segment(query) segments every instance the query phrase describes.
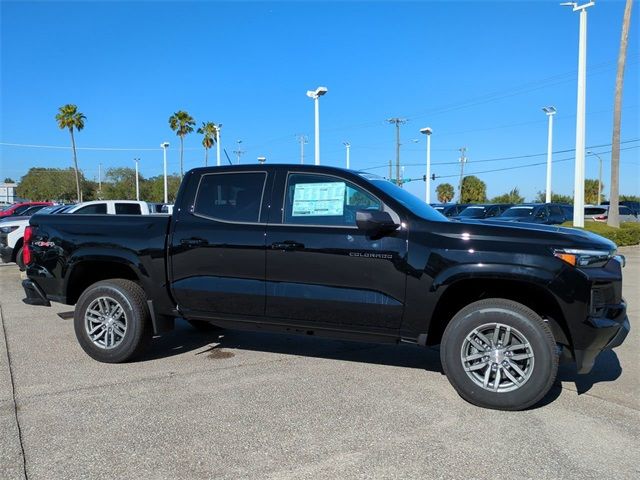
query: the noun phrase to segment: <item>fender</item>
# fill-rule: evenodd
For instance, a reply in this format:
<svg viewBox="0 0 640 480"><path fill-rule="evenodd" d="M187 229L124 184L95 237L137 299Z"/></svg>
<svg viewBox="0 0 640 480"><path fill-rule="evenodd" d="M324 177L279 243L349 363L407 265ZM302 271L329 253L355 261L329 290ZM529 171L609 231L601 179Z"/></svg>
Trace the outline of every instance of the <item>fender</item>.
<svg viewBox="0 0 640 480"><path fill-rule="evenodd" d="M507 280L519 280L537 284L541 286L547 286L556 278L556 273L537 267L512 264L484 263L469 263L467 264L461 264L445 269L438 273L434 279L430 288L431 292L435 292L439 289L462 279L479 278Z"/></svg>

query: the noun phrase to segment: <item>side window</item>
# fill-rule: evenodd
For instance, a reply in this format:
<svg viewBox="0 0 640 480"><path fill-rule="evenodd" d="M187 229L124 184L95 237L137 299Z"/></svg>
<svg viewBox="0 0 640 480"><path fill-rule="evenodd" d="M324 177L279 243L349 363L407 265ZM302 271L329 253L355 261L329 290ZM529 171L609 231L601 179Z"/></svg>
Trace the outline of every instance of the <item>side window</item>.
<svg viewBox="0 0 640 480"><path fill-rule="evenodd" d="M554 206L556 205L549 207L550 208L550 212L552 216L563 217L563 214L562 209L558 206Z"/></svg>
<svg viewBox="0 0 640 480"><path fill-rule="evenodd" d="M139 204L123 203L115 203L115 214L141 215L141 208Z"/></svg>
<svg viewBox="0 0 640 480"><path fill-rule="evenodd" d="M619 209L619 215L633 215L632 211L627 207L625 206L620 206Z"/></svg>
<svg viewBox="0 0 640 480"><path fill-rule="evenodd" d="M14 215L19 215L21 214L31 207L30 205L22 205L24 206L16 207L14 211Z"/></svg>
<svg viewBox="0 0 640 480"><path fill-rule="evenodd" d="M382 204L378 199L356 185L336 177L310 174L290 174L287 181L283 223L291 224L342 226L356 226L356 212L360 210L382 210Z"/></svg>
<svg viewBox="0 0 640 480"><path fill-rule="evenodd" d="M240 222L259 222L261 206L266 178L266 172L243 172L239 173L222 173L206 174L202 176L198 189L193 213L203 216L225 221Z"/></svg>
<svg viewBox="0 0 640 480"><path fill-rule="evenodd" d="M99 204L95 204L86 206L79 209L72 213L76 214L107 214L107 206L104 202Z"/></svg>

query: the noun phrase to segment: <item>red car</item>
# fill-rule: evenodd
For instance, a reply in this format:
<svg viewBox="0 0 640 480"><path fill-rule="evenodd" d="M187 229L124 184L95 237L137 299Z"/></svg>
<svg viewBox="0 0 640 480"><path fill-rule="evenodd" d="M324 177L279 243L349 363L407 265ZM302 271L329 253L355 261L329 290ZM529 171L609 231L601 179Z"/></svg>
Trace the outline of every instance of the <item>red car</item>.
<svg viewBox="0 0 640 480"><path fill-rule="evenodd" d="M18 203L15 203L6 207L0 211L0 218L10 216L19 215L30 207L35 206L41 205L46 206L50 206L54 204L51 202L22 202Z"/></svg>

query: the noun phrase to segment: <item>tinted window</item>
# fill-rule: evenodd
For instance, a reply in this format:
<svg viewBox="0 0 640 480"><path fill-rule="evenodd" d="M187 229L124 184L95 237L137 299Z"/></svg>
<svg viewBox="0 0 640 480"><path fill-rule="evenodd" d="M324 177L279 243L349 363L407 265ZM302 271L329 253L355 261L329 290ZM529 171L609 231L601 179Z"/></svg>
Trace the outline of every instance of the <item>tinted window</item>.
<svg viewBox="0 0 640 480"><path fill-rule="evenodd" d="M76 214L107 214L107 206L104 202L99 204L88 205L79 209L71 213Z"/></svg>
<svg viewBox="0 0 640 480"><path fill-rule="evenodd" d="M345 180L331 176L304 174L293 174L288 177L285 202L284 223L295 224L317 225L356 226L356 212L360 210L382 210L382 204L379 200L364 190Z"/></svg>
<svg viewBox="0 0 640 480"><path fill-rule="evenodd" d="M585 215L599 215L603 214L607 212L607 208L598 208L589 207L585 208Z"/></svg>
<svg viewBox="0 0 640 480"><path fill-rule="evenodd" d="M633 213L628 207L622 206L620 207L619 208L619 214L622 215L633 215Z"/></svg>
<svg viewBox="0 0 640 480"><path fill-rule="evenodd" d="M527 217L533 215L534 207L530 206L523 206L521 207L512 207L505 211L501 216L508 217Z"/></svg>
<svg viewBox="0 0 640 480"><path fill-rule="evenodd" d="M485 207L466 207L460 214L461 217L480 218L481 218L485 215L485 211L486 211Z"/></svg>
<svg viewBox="0 0 640 480"><path fill-rule="evenodd" d="M245 173L211 174L203 175L198 188L196 201L194 207L194 213L216 219L238 222L258 222L259 218L266 176L266 172L247 172Z"/></svg>
<svg viewBox="0 0 640 480"><path fill-rule="evenodd" d="M139 204L123 203L115 203L115 214L141 215L141 208Z"/></svg>
<svg viewBox="0 0 640 480"><path fill-rule="evenodd" d="M30 208L30 205L25 205L17 207L16 207L13 213L15 215L19 215L21 214Z"/></svg>
<svg viewBox="0 0 640 480"><path fill-rule="evenodd" d="M372 179L371 183L393 198L416 215L424 219L434 221L448 221L441 213L433 208L417 197L387 180L378 180Z"/></svg>
<svg viewBox="0 0 640 480"><path fill-rule="evenodd" d="M33 206L28 208L21 213L21 215L28 216L32 215L44 208L44 205L39 205L41 206Z"/></svg>
<svg viewBox="0 0 640 480"><path fill-rule="evenodd" d="M549 208L551 215L555 216L562 217L564 216L562 210L559 206L557 206L553 205L555 206L550 206Z"/></svg>

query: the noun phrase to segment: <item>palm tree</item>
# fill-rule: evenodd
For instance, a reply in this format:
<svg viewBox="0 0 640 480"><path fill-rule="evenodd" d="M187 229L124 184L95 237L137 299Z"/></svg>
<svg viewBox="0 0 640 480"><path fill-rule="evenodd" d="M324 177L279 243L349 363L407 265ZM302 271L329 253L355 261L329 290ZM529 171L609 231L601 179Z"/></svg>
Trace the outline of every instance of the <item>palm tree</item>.
<svg viewBox="0 0 640 480"><path fill-rule="evenodd" d="M80 185L80 181L77 158L76 148L74 136L74 129L81 131L84 127L85 115L78 111L77 105L72 104L67 104L59 108L59 112L55 117L60 129L68 128L70 133L72 145L75 174L77 193L77 201L82 203L82 193Z"/></svg>
<svg viewBox="0 0 640 480"><path fill-rule="evenodd" d="M183 177L183 142L184 136L194 131L195 120L185 111L179 110L169 117L169 124L171 129L176 132L176 135L180 137L180 176Z"/></svg>
<svg viewBox="0 0 640 480"><path fill-rule="evenodd" d="M197 133L204 135L202 142L205 150L205 166L208 166L208 151L217 141L217 125L213 122L203 122L201 127L197 129Z"/></svg>
<svg viewBox="0 0 640 480"><path fill-rule="evenodd" d="M618 60L616 82L615 87L614 110L611 161L611 174L610 205L607 225L614 227L619 227L619 172L620 150L621 110L623 87L625 65L632 6L632 0L627 0L625 6Z"/></svg>

